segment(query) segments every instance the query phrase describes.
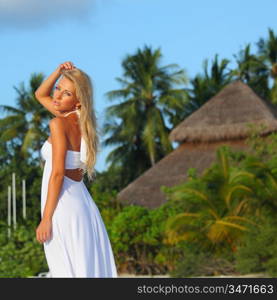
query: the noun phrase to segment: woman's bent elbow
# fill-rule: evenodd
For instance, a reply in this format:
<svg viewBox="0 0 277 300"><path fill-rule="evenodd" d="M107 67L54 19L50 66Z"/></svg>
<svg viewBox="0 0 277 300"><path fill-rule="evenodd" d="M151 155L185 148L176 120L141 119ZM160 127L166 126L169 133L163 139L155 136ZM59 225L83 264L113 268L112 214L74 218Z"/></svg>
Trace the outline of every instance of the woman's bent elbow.
<svg viewBox="0 0 277 300"><path fill-rule="evenodd" d="M34 95L37 100L40 98L39 93L35 92Z"/></svg>

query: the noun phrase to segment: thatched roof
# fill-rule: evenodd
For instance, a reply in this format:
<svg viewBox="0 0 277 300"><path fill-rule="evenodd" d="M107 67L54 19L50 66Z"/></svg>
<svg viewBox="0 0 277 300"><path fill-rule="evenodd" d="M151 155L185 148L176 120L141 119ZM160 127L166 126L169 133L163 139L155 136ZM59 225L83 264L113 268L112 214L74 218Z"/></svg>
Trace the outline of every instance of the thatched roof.
<svg viewBox="0 0 277 300"><path fill-rule="evenodd" d="M187 177L187 170L190 168L196 168L198 174L201 174L204 169L210 166L215 159L216 153L215 149L224 143L222 142L216 142L214 143L200 143L196 144L192 143L185 143L180 146L158 162L126 187L117 195L117 199L121 202L128 204L132 204L141 205L150 208L154 208L159 206L167 201L165 195L160 191L160 187L164 185L169 187L185 181ZM246 149L247 147L243 141L230 141L223 144L228 144L234 149Z"/></svg>
<svg viewBox="0 0 277 300"><path fill-rule="evenodd" d="M203 170L210 166L215 159L217 147L223 144L229 145L234 149L240 149L247 150L248 146L245 143L245 139L248 135L247 123L268 125L268 128L262 133L266 134L277 130L277 110L272 104L260 98L246 85L240 81L236 81L225 87L225 88L177 126L170 134L170 139L176 141L183 142L180 146L158 162L126 187L117 195L117 200L130 204L135 204L153 208L157 207L167 201L166 197L160 190L162 185L170 187L182 182L186 180L187 172L189 168L195 168L200 175Z"/></svg>
<svg viewBox="0 0 277 300"><path fill-rule="evenodd" d="M214 141L246 138L249 134L249 128L246 124L264 124L267 128L260 134L266 134L277 130L277 109L269 102L261 98L247 85L240 81L234 81L221 90L218 94L213 97L171 131L169 138L172 141L176 141L180 142L191 141L197 142L204 141L210 142Z"/></svg>

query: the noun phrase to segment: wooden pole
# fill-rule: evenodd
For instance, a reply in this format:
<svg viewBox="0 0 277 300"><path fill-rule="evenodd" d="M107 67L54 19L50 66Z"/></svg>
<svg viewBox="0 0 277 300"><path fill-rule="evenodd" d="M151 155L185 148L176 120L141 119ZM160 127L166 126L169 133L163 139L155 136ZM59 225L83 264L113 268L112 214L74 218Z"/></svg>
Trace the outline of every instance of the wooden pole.
<svg viewBox="0 0 277 300"><path fill-rule="evenodd" d="M26 219L26 182L24 178L22 181L22 200L23 204L22 202L23 212L23 218Z"/></svg>
<svg viewBox="0 0 277 300"><path fill-rule="evenodd" d="M11 234L11 227L10 229L11 225L11 187L9 184L8 189L8 208L7 206L8 214L8 238L10 238Z"/></svg>
<svg viewBox="0 0 277 300"><path fill-rule="evenodd" d="M12 179L13 195L13 224L15 230L16 228L16 193L15 178L15 174L13 171L12 175Z"/></svg>

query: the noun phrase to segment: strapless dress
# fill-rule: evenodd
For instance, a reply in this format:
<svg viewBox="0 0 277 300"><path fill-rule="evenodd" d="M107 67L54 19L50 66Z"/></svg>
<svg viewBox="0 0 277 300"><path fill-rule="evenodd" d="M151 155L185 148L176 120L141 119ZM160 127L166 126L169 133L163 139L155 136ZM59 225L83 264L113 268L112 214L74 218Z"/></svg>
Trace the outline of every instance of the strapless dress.
<svg viewBox="0 0 277 300"><path fill-rule="evenodd" d="M103 221L100 213L83 180L79 181L73 180L65 175L62 187L58 198L58 202L52 218L52 238L43 243L44 251L49 270L46 277L83 277L87 278L104 277L117 277L117 272L113 253L110 241ZM44 208L47 198L48 184L51 173L52 163L52 144L46 139L41 149L41 156L45 163L43 171L41 190L41 218L43 215ZM73 169L82 167L82 162L80 159L80 152L68 150L66 155L65 164L65 169Z"/></svg>

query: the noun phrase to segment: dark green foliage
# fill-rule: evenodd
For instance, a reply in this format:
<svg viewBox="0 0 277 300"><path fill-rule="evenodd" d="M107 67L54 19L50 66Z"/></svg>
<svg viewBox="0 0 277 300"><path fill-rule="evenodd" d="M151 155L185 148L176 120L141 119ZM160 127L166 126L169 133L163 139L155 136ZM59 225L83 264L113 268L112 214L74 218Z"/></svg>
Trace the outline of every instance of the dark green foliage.
<svg viewBox="0 0 277 300"><path fill-rule="evenodd" d="M182 254L177 263L176 264L176 268L169 273L171 277L177 278L188 277L214 276L221 275L233 275L237 273L235 269L234 258L231 253L224 253L226 255L216 256L214 252L210 251L204 251L197 246L196 244L183 242L178 245L179 248L182 249Z"/></svg>
<svg viewBox="0 0 277 300"><path fill-rule="evenodd" d="M161 159L173 149L168 137L170 130L166 123L166 118L169 118L170 125L175 125L183 119L183 109L184 105L187 101L186 92L182 89L177 89L176 86L183 84L187 81L184 70L180 69L177 64L172 64L165 66L161 66L161 61L162 55L160 49L152 50L151 47L145 46L142 50L138 49L133 55L127 55L122 62L123 74L123 78L115 78L121 86L120 89L107 92L107 98L111 101L118 99L119 103L109 106L106 110L105 124L103 126L103 133L109 135L103 142L103 146L116 146L107 157L107 162L111 163L110 168L114 171L115 167L120 173L121 177L120 181L126 185L152 166Z"/></svg>
<svg viewBox="0 0 277 300"><path fill-rule="evenodd" d="M116 199L116 197L118 190L116 189L117 183L113 180L115 173L113 172L110 173L106 171L102 173L98 173L95 181L91 184L88 183L87 186L91 195L93 200L97 206L100 212L107 230L107 231L110 236L112 224L114 219L122 210L123 205Z"/></svg>
<svg viewBox="0 0 277 300"><path fill-rule="evenodd" d="M166 229L169 229L168 241L177 246L184 245L184 252L171 275L179 277L194 276L207 276L232 273L264 272L276 277L277 261L274 256L276 252L276 222L274 218L277 212L277 186L276 133L262 139L254 133L249 140L250 149L248 153L238 153L225 146L218 148L217 153L217 161L200 176L196 175L192 168L188 173L188 181L170 188L162 188L173 205L179 204L183 210L183 214L177 214L168 220ZM226 241L232 241L232 248L228 250L227 244L221 239L222 233ZM246 229L238 235L236 225L242 226ZM222 221L228 220L229 226L225 223L223 227L219 226ZM232 191L232 197L230 197L229 191Z"/></svg>
<svg viewBox="0 0 277 300"><path fill-rule="evenodd" d="M12 234L10 239L8 239L7 230L7 226L1 222L0 243L0 277L11 278L22 278L34 276L39 274L39 273L48 271L42 245L37 242L35 233L36 225L29 222L24 223L26 224L20 224L16 230L11 230Z"/></svg>
<svg viewBox="0 0 277 300"><path fill-rule="evenodd" d="M176 208L166 204L156 209L152 210L142 207L133 205L124 207L122 211L114 218L111 229L111 240L120 268L124 272L132 272L142 274L155 274L162 273L173 267L176 257L178 254L175 249L169 249L173 247L164 244L164 231L165 223L168 217L176 213Z"/></svg>
<svg viewBox="0 0 277 300"><path fill-rule="evenodd" d="M265 212L263 218L259 218L260 223L258 228L254 228L247 234L239 247L237 252L235 256L236 258L236 264L237 270L244 274L247 273L266 273L271 276L277 277L277 261L276 257L277 249L277 227L276 214L272 215L272 212L269 214Z"/></svg>
<svg viewBox="0 0 277 300"><path fill-rule="evenodd" d="M221 253L227 250L235 251L237 242L243 238L243 234L247 229L248 225L252 223L248 216L252 211L250 197L254 198L255 175L239 167L232 167L228 154L232 151L228 147L224 146L217 149L217 161L200 176L198 177L190 172L189 180L173 187L163 189L167 196L170 202L176 203L181 202L183 207L182 213L174 216L167 221L166 232L170 243L175 244L183 240L189 242L198 243L198 247L204 251L211 250L217 253Z"/></svg>
<svg viewBox="0 0 277 300"><path fill-rule="evenodd" d="M202 106L204 104L212 97L216 94L229 83L233 80L232 73L227 68L230 61L226 59L218 60L218 55L215 55L214 60L212 60L210 70L209 67L208 61L209 60L205 59L203 65L203 74L197 74L194 78L190 79L190 86L184 90L188 93L188 100L183 110L184 114L183 118L187 117Z"/></svg>

